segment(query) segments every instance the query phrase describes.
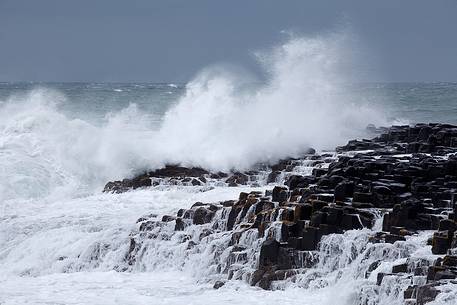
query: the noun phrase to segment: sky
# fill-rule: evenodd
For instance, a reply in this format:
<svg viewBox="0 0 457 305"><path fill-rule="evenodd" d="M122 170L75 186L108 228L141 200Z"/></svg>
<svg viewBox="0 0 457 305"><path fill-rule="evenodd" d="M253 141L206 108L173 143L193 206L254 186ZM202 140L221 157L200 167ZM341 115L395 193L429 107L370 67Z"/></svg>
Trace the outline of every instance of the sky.
<svg viewBox="0 0 457 305"><path fill-rule="evenodd" d="M205 66L221 63L230 63L255 69L254 51L268 48L284 40L284 31L314 36L343 27L349 27L370 61L372 72L366 81L457 81L457 0L318 0L277 1L269 0L233 0L229 1L209 0L168 0L164 1L144 0L123 1L119 0L0 0L0 81L88 81L111 82L186 82Z"/></svg>

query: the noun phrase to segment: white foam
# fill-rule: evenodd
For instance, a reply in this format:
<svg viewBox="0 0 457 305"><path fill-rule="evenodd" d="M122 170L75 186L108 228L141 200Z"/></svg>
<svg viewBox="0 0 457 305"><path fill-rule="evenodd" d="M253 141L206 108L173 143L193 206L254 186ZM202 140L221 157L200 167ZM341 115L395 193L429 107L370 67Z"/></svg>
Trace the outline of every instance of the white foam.
<svg viewBox="0 0 457 305"><path fill-rule="evenodd" d="M249 187L217 187L209 191L201 192L198 187L182 187L174 186L167 189L151 189L125 193L120 195L110 194L101 194L69 200L19 200L3 202L0 218L0 263L2 274L29 275L35 276L57 272L70 272L96 269L111 270L122 261L129 244L129 235L136 225L136 220L145 214L176 215L179 208L188 208L195 202L215 202L221 200L236 199L240 191L246 191ZM96 259L90 256L95 252L99 253ZM94 251L98 246L103 251ZM103 252L104 245L109 247Z"/></svg>
<svg viewBox="0 0 457 305"><path fill-rule="evenodd" d="M236 198L244 188L217 188L201 193L197 187L175 187L133 191L119 195L98 193L106 181L127 176L135 172L160 166L168 162L179 162L216 169L246 168L259 161L271 161L296 154L311 146L319 149L332 148L357 134L369 123L383 123L382 115L359 102L340 85L345 82L352 66L348 61L347 37L343 33L314 38L294 38L259 56L261 64L268 76L263 84L252 85L252 79L246 80L244 73L215 69L205 70L187 85L185 94L165 116L162 125L157 129L150 119L150 114L142 113L134 104L119 112L110 114L96 126L82 119L70 119L60 111L59 104L68 102L59 92L46 89L37 89L24 96L14 96L0 104L0 237L0 304L31 304L70 303L77 299L82 304L235 304L296 304L298 300L306 304L334 304L335 296L349 304L358 296L356 288L360 283L374 289L374 277L366 279L359 272L379 257L380 250L365 260L364 252L369 230L353 231L337 236L326 237L327 247L321 247L321 264L294 282L284 282L285 291L267 291L247 286L243 281L230 281L218 291L211 289L213 277L219 276L215 271L213 246L224 247L224 239L215 238L197 247L197 251L184 256L175 240L152 242L147 250L154 254L139 260L139 265L151 273L132 268L134 272L117 273L112 270L122 263L129 246L130 233L135 230L135 220L144 214L150 213L174 215L179 208L187 208L195 201L211 202ZM411 254L431 253L422 235L402 245L390 246L389 262L379 267L387 269L396 260ZM240 237L241 244L252 249L246 268L252 268L255 263L254 248L261 244L252 230ZM375 302L378 296L363 290L366 301ZM399 293L384 293L387 303ZM312 279L308 276L317 271L322 277ZM196 237L203 227L193 228ZM347 273L343 278L336 266ZM405 250L403 256L396 252Z"/></svg>
<svg viewBox="0 0 457 305"><path fill-rule="evenodd" d="M1 189L0 200L43 197L62 198L76 194L87 194L95 190L99 190L107 180L129 174L148 165L146 161L147 155L143 158L142 142L150 142L151 130L145 117L139 113L134 104L119 113L110 115L101 128L79 119L69 119L58 110L58 105L65 102L65 98L57 92L45 89L37 89L24 96L11 97L0 109L0 180Z"/></svg>
<svg viewBox="0 0 457 305"><path fill-rule="evenodd" d="M56 274L35 278L12 278L8 281L0 282L0 302L5 305L40 304L73 304L76 299L78 304L124 304L135 305L150 304L159 305L206 304L210 305L219 304L223 305L236 304L251 305L296 304L298 299L303 305L323 305L320 295L308 295L301 289L290 289L286 291L276 291L272 292L249 286L242 282L232 282L217 290L213 289L211 284L196 284L192 277L179 272L163 272L159 271L144 273L119 273L113 272L84 272L69 274Z"/></svg>
<svg viewBox="0 0 457 305"><path fill-rule="evenodd" d="M346 34L342 33L313 38L292 38L286 42L259 56L259 61L267 76L262 84L253 85L251 76L246 80L246 73L219 67L204 70L192 81L187 84L184 96L166 113L161 126L157 128L151 114L143 113L133 104L120 112L110 114L96 127L83 119L69 119L60 111L59 104L68 102L61 93L45 89L37 89L24 96L12 97L0 105L0 164L3 169L0 173L1 199L20 197L24 198L89 193L95 190L100 190L104 182L125 177L137 171L159 167L168 162L173 162L201 166L214 170L245 169L260 161L273 161L298 154L308 147L320 149L330 148L360 134L368 123L383 123L382 115L365 105L358 103L357 99L346 91L343 83L351 80L350 74L353 68Z"/></svg>
<svg viewBox="0 0 457 305"><path fill-rule="evenodd" d="M337 144L344 143L347 139L360 134L368 123L385 123L381 115L349 94L343 84L350 80L351 70L356 66L349 63L347 37L343 34L335 34L325 37L292 39L259 57L261 66L268 75L266 83L255 87L247 85L243 74L219 68L206 69L187 85L184 97L166 115L159 136L168 157L175 161L185 161L190 164L196 164L215 169L246 168L259 161L274 161L280 158L297 155L308 147L323 149L333 148Z"/></svg>

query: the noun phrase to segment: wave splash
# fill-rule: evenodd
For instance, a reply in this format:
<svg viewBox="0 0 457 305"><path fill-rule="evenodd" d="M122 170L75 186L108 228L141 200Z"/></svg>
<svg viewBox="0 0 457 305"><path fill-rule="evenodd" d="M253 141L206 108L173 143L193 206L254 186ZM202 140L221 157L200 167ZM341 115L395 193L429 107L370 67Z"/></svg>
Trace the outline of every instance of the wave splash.
<svg viewBox="0 0 457 305"><path fill-rule="evenodd" d="M93 125L81 119L69 119L59 109L59 104L66 103L66 98L58 92L47 89L36 89L24 96L12 97L0 107L0 178L0 201L10 199L48 198L54 200L76 195L80 197L100 188L111 177L120 177L128 174L139 168L145 168L147 164L146 159L142 157L142 149L150 140L151 131L148 127L146 116L140 113L134 104L119 113L108 115L105 122L101 127Z"/></svg>
<svg viewBox="0 0 457 305"><path fill-rule="evenodd" d="M204 167L213 170L246 169L259 162L273 162L279 159L298 155L307 148L328 149L360 134L369 123L386 124L380 112L360 103L345 88L354 66L350 58L347 35L333 34L316 38L293 38L265 53L258 55L259 63L267 76L266 81L254 84L252 78L246 79L245 73L237 73L218 68L206 69L187 85L185 93L165 115L161 126L157 129L148 119L148 113L143 113L133 104L120 112L108 114L101 126L96 126L83 119L70 119L59 110L59 104L68 102L62 94L48 89L37 89L20 98L14 97L0 105L0 163L4 169L0 174L1 199L53 196L81 195L101 188L106 181L127 176L141 170L159 167L171 162Z"/></svg>
<svg viewBox="0 0 457 305"><path fill-rule="evenodd" d="M265 54L259 55L259 61L264 71L269 75L266 83L254 88L247 86L243 76L218 69L204 71L188 84L186 94L175 107L166 114L160 133L161 142L167 143L165 148L172 161L201 165L213 169L245 169L260 161L276 161L281 158L299 155L307 148L330 149L350 138L360 134L369 123L382 124L386 122L377 110L356 102L357 98L345 88L354 67L348 55L346 34L334 34L327 37L311 38L295 38Z"/></svg>

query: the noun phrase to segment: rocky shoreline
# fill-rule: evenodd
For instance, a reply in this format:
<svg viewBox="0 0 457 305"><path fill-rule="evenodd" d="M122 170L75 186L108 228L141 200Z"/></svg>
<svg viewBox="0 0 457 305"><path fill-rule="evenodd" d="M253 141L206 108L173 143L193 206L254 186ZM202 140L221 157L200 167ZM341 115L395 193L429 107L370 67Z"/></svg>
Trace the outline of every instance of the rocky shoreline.
<svg viewBox="0 0 457 305"><path fill-rule="evenodd" d="M125 256L125 266L120 270L127 270L148 254L148 246L152 240L179 240L183 251L201 251L203 244L212 246L211 252L213 271L222 275L215 283L214 288L220 288L226 279L240 279L265 289L274 289L279 281L292 280L319 263L318 252L329 234L343 234L349 230L368 230L369 237L364 248L384 244L400 245L422 232L429 232L430 259L416 258L403 254L404 262L393 266L388 270L377 270L384 260L373 261L363 270L365 277L376 276L375 286L381 287L397 278L408 284L401 294L407 304L422 305L435 299L444 285L457 283L457 126L446 124L418 124L413 126L395 126L388 128L368 127L377 136L371 139L349 141L347 145L336 148L336 153L316 154L314 150L307 151L302 158L282 160L274 165L260 165L250 172L211 173L203 169L172 165L128 179L106 183L104 191L117 193L139 188L166 185L179 185L200 186L203 190L219 185L233 186L244 185L272 185L265 191L240 192L238 200L207 203L196 202L188 209L182 209L175 215L149 215L138 219L138 230L131 234L130 246Z"/></svg>

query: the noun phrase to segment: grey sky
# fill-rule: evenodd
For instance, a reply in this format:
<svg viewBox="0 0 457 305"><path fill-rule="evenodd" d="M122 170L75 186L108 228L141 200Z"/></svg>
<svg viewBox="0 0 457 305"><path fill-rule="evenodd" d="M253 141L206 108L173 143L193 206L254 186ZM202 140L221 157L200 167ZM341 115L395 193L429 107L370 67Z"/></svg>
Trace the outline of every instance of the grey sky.
<svg viewBox="0 0 457 305"><path fill-rule="evenodd" d="M291 30L305 34L313 34L338 28L341 23L348 22L361 43L371 52L370 56L377 62L373 65L375 80L400 81L457 81L457 0L389 0L375 1L365 0L261 1L239 0L223 1L211 0L205 1L175 0L157 1L135 0L126 1L110 0L29 0L0 0L0 81L150 81L154 82L173 81L181 82L189 80L196 72L207 65L222 62L230 62L249 67L254 66L250 51L269 47L281 40L281 30Z"/></svg>

